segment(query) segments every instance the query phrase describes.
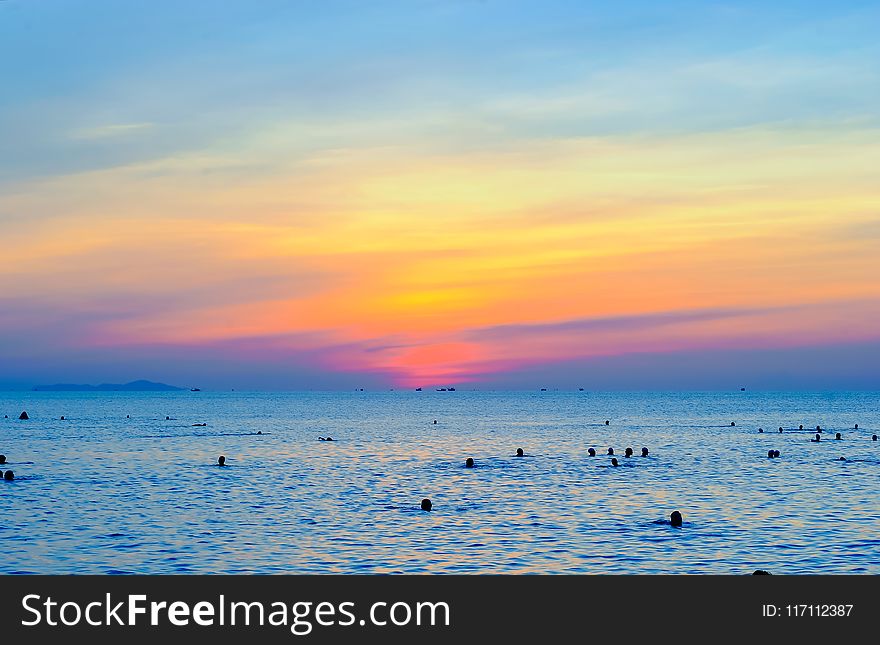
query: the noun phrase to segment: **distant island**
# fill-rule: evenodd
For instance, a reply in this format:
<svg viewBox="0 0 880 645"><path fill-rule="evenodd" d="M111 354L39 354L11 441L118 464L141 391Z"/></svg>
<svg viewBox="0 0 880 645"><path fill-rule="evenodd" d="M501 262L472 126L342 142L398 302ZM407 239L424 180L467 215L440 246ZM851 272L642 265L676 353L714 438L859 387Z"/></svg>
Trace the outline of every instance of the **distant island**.
<svg viewBox="0 0 880 645"><path fill-rule="evenodd" d="M123 384L102 384L98 385L78 384L59 384L35 386L32 391L145 391L179 391L185 389L176 386L145 380L138 380Z"/></svg>

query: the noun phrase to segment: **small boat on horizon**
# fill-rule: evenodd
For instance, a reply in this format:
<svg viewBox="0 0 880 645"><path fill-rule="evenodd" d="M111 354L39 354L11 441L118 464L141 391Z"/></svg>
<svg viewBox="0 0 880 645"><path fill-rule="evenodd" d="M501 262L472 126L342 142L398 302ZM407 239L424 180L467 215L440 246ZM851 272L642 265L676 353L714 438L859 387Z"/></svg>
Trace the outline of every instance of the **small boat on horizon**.
<svg viewBox="0 0 880 645"><path fill-rule="evenodd" d="M417 387L416 389L415 387L415 391L420 392L422 391L422 388L421 387Z"/></svg>
<svg viewBox="0 0 880 645"><path fill-rule="evenodd" d="M201 391L200 388L195 387L190 389L191 392L199 392Z"/></svg>

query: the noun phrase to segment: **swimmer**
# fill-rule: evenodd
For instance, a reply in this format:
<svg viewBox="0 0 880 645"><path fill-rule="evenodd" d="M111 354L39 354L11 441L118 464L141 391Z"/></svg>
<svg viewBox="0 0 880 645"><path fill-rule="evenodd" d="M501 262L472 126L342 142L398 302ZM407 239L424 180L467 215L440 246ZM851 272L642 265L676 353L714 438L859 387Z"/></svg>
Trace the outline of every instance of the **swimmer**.
<svg viewBox="0 0 880 645"><path fill-rule="evenodd" d="M768 458L774 458L775 456L775 454L773 450L769 450L768 453Z"/></svg>
<svg viewBox="0 0 880 645"><path fill-rule="evenodd" d="M764 433L763 428L759 428L758 431L759 433L763 433L763 431Z"/></svg>
<svg viewBox="0 0 880 645"><path fill-rule="evenodd" d="M524 452L522 448L517 448L516 452L516 456L519 457L520 457L524 456Z"/></svg>
<svg viewBox="0 0 880 645"><path fill-rule="evenodd" d="M641 450L641 456L643 457L647 457L649 454L649 450L645 447L644 446Z"/></svg>
<svg viewBox="0 0 880 645"><path fill-rule="evenodd" d="M619 464L617 459L616 458L612 458L611 462L612 466L617 467Z"/></svg>
<svg viewBox="0 0 880 645"><path fill-rule="evenodd" d="M433 424L435 425L439 422L436 420L437 419L433 420Z"/></svg>
<svg viewBox="0 0 880 645"><path fill-rule="evenodd" d="M605 423L606 426L609 426L610 425L610 421L608 420L606 420Z"/></svg>
<svg viewBox="0 0 880 645"><path fill-rule="evenodd" d="M465 466L468 468L473 468L474 466L474 462L473 458L468 458L466 459Z"/></svg>
<svg viewBox="0 0 880 645"><path fill-rule="evenodd" d="M841 433L837 432L839 433L836 433L835 440L841 440Z"/></svg>
<svg viewBox="0 0 880 645"><path fill-rule="evenodd" d="M876 441L878 440L878 436L875 434L873 435L872 436L872 441Z"/></svg>
<svg viewBox="0 0 880 645"><path fill-rule="evenodd" d="M811 442L820 442L821 436L820 434L816 434L815 437L815 439L811 439Z"/></svg>
<svg viewBox="0 0 880 645"><path fill-rule="evenodd" d="M223 466L225 466L226 459L225 456L221 455L218 459L218 465L222 467Z"/></svg>
<svg viewBox="0 0 880 645"><path fill-rule="evenodd" d="M633 453L633 452L632 448L628 447L625 450L625 457L631 457Z"/></svg>
<svg viewBox="0 0 880 645"><path fill-rule="evenodd" d="M730 427L734 427L736 425L735 422L732 421L730 425L732 426Z"/></svg>
<svg viewBox="0 0 880 645"><path fill-rule="evenodd" d="M589 456L593 457L597 454L596 453L595 449L591 447L591 448L588 449L588 452Z"/></svg>
<svg viewBox="0 0 880 645"><path fill-rule="evenodd" d="M854 429L859 429L859 424L855 424L854 427Z"/></svg>
<svg viewBox="0 0 880 645"><path fill-rule="evenodd" d="M607 453L607 455L614 455L614 451L613 448L609 447Z"/></svg>
<svg viewBox="0 0 880 645"><path fill-rule="evenodd" d="M62 415L60 418L60 420L65 420L65 416Z"/></svg>
<svg viewBox="0 0 880 645"><path fill-rule="evenodd" d="M783 428L781 427L779 427L778 430L779 433L783 433Z"/></svg>
<svg viewBox="0 0 880 645"><path fill-rule="evenodd" d="M681 527L683 522L682 516L679 511L673 511L670 516L670 524L675 527Z"/></svg>
<svg viewBox="0 0 880 645"><path fill-rule="evenodd" d="M799 430L803 430L804 428L805 427L801 424L800 426L799 424Z"/></svg>
<svg viewBox="0 0 880 645"><path fill-rule="evenodd" d="M13 481L14 479L14 474L12 470L7 470L4 475L4 480L9 481Z"/></svg>
<svg viewBox="0 0 880 645"><path fill-rule="evenodd" d="M430 499L426 498L422 499L420 505L421 510L426 511L430 511L432 508L432 503Z"/></svg>
<svg viewBox="0 0 880 645"><path fill-rule="evenodd" d="M838 460L841 461L846 461L846 458L841 456Z"/></svg>
<svg viewBox="0 0 880 645"><path fill-rule="evenodd" d="M7 463L7 459L5 455L1 454L0 455L0 465L5 464Z"/></svg>

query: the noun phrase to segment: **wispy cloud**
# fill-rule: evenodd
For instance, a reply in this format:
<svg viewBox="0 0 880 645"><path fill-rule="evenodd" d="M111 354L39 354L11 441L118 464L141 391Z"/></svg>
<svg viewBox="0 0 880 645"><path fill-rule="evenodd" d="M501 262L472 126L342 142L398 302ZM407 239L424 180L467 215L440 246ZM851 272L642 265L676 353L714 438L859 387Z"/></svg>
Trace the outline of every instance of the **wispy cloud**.
<svg viewBox="0 0 880 645"><path fill-rule="evenodd" d="M142 134L154 127L154 123L144 122L142 123L134 123L112 124L80 128L73 130L70 134L70 138L76 140L93 140L119 138L129 136L136 134Z"/></svg>

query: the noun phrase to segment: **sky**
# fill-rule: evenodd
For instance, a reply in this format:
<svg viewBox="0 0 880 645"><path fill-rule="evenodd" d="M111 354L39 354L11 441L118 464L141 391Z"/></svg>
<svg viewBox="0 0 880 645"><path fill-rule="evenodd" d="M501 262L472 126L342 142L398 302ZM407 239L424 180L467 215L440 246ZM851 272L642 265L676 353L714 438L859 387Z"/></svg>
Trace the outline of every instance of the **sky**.
<svg viewBox="0 0 880 645"><path fill-rule="evenodd" d="M7 0L0 2L0 388L39 384L121 382L142 378L213 389L323 389L427 387L645 389L878 389L880 383L880 4L873 2L643 2L423 0L400 2L213 1Z"/></svg>

